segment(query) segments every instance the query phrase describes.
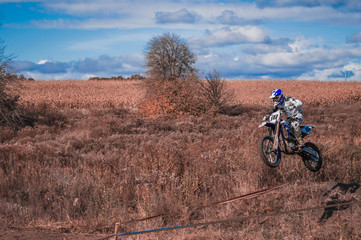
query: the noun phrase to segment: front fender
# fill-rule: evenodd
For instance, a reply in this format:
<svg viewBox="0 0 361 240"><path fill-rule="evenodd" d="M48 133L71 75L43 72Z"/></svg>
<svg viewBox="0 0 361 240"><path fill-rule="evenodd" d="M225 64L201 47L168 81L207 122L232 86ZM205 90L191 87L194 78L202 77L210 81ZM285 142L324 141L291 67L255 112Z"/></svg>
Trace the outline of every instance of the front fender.
<svg viewBox="0 0 361 240"><path fill-rule="evenodd" d="M269 127L273 129L275 129L276 124L271 122L263 122L258 126L259 128L264 126Z"/></svg>

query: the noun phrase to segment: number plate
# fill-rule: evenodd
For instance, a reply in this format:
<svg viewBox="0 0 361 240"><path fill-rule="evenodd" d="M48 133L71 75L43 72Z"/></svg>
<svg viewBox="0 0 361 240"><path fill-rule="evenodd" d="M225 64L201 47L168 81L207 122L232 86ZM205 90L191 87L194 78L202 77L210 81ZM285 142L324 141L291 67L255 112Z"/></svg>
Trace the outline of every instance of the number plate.
<svg viewBox="0 0 361 240"><path fill-rule="evenodd" d="M279 115L277 112L276 114L272 114L269 119L271 120L269 121L275 123L277 120Z"/></svg>

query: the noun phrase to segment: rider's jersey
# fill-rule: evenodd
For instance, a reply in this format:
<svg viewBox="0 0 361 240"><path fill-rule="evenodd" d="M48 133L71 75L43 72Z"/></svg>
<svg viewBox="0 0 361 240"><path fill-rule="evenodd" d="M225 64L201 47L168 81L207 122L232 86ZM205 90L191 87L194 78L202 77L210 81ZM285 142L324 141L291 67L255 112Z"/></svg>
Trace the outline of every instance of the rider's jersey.
<svg viewBox="0 0 361 240"><path fill-rule="evenodd" d="M303 118L301 106L303 105L301 101L295 98L291 97L285 97L284 101L280 104L276 102L273 107L272 112L274 112L278 109L280 109L286 114L288 118L296 119L302 121L302 117Z"/></svg>

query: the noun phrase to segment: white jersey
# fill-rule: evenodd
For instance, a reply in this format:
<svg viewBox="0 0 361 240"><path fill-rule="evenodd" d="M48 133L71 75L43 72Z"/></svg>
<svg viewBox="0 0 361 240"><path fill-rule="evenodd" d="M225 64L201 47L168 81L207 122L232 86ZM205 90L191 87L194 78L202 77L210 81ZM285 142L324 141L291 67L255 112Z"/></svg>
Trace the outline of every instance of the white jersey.
<svg viewBox="0 0 361 240"><path fill-rule="evenodd" d="M274 103L274 106L272 111L276 111L277 109L281 109L289 118L298 119L302 121L303 116L302 113L301 106L303 105L301 101L295 98L291 97L285 97L284 102L283 100L282 104Z"/></svg>

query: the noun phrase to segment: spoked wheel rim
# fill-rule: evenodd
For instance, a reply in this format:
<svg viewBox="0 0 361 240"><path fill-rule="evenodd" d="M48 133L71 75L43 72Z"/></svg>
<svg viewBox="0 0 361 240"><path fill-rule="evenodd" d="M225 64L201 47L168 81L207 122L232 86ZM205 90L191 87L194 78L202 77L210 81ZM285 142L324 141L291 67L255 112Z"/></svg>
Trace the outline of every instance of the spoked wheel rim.
<svg viewBox="0 0 361 240"><path fill-rule="evenodd" d="M317 151L316 154L318 156L314 156L310 154L309 155L307 158L307 160L312 167L315 168L318 166L319 162L319 155Z"/></svg>
<svg viewBox="0 0 361 240"><path fill-rule="evenodd" d="M280 164L281 158L281 153L279 147L278 149L274 151L272 150L274 142L273 137L272 137L268 135L261 138L259 144L259 151L262 161L267 165L271 167L276 167Z"/></svg>
<svg viewBox="0 0 361 240"><path fill-rule="evenodd" d="M307 154L305 155L305 159L310 165L312 167L316 168L318 166L320 158L319 153L312 148L308 147L315 152L316 156L315 156L311 154Z"/></svg>
<svg viewBox="0 0 361 240"><path fill-rule="evenodd" d="M320 170L320 169L322 165L322 157L319 150L316 145L315 145L312 143L306 143L305 145L308 149L313 151L313 154L308 153L304 154L303 155L303 160L306 167L310 170L315 172Z"/></svg>
<svg viewBox="0 0 361 240"><path fill-rule="evenodd" d="M273 141L269 140L271 139L266 139L263 143L263 149L265 149L264 153L269 163L275 164L278 160L278 150L272 150L273 145Z"/></svg>

